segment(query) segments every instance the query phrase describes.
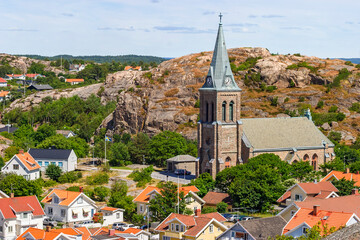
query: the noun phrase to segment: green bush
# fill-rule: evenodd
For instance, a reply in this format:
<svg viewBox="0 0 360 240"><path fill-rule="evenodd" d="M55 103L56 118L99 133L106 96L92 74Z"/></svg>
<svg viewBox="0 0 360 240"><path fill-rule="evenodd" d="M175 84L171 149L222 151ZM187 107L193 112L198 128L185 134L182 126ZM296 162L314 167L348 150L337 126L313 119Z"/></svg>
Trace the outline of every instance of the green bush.
<svg viewBox="0 0 360 240"><path fill-rule="evenodd" d="M78 179L82 178L82 173L78 171L70 171L72 172L67 172L61 175L58 180L61 183L73 183L77 181Z"/></svg>
<svg viewBox="0 0 360 240"><path fill-rule="evenodd" d="M328 136L328 137L332 142L336 142L339 143L341 139L341 133L339 132L331 131Z"/></svg>
<svg viewBox="0 0 360 240"><path fill-rule="evenodd" d="M152 73L151 72L147 72L143 74L144 77L149 79L150 81L152 78Z"/></svg>
<svg viewBox="0 0 360 240"><path fill-rule="evenodd" d="M336 105L332 105L329 109L328 111L329 113L333 113L337 112L338 108Z"/></svg>
<svg viewBox="0 0 360 240"><path fill-rule="evenodd" d="M53 180L47 180L49 181L45 181L43 186L46 187L51 187L57 185L57 182Z"/></svg>
<svg viewBox="0 0 360 240"><path fill-rule="evenodd" d="M137 187L143 187L148 183L150 183L152 179L151 176L151 175L154 170L152 165L149 166L149 167L139 170L141 171L136 170L131 173L128 177L132 178L136 183L137 181Z"/></svg>
<svg viewBox="0 0 360 240"><path fill-rule="evenodd" d="M354 103L353 103L351 107L350 106L349 110L354 111L358 113L360 113L360 103L358 102Z"/></svg>
<svg viewBox="0 0 360 240"><path fill-rule="evenodd" d="M105 172L99 172L87 177L86 179L86 183L89 185L98 185L107 184L109 180L109 175Z"/></svg>
<svg viewBox="0 0 360 240"><path fill-rule="evenodd" d="M196 100L196 101L194 105L195 108L200 108L200 99Z"/></svg>
<svg viewBox="0 0 360 240"><path fill-rule="evenodd" d="M318 109L322 109L324 105L324 103L321 99L317 104L316 108Z"/></svg>
<svg viewBox="0 0 360 240"><path fill-rule="evenodd" d="M298 101L300 102L304 102L305 101L305 97L301 96L300 96Z"/></svg>
<svg viewBox="0 0 360 240"><path fill-rule="evenodd" d="M313 113L312 116L313 120L315 124L315 125L320 126L325 123L330 123L333 121L337 122L339 121L343 121L345 118L346 117L345 114L341 113Z"/></svg>
<svg viewBox="0 0 360 240"><path fill-rule="evenodd" d="M289 97L287 97L284 99L284 103L288 102L290 100Z"/></svg>
<svg viewBox="0 0 360 240"><path fill-rule="evenodd" d="M340 87L340 84L341 80L344 80L348 78L351 73L352 72L350 72L345 68L344 68L340 70L338 76L336 76L334 80L331 84L327 85L331 88L335 88Z"/></svg>
<svg viewBox="0 0 360 240"><path fill-rule="evenodd" d="M70 187L69 187L66 189L67 191L80 192L80 187L78 186L72 186Z"/></svg>
<svg viewBox="0 0 360 240"><path fill-rule="evenodd" d="M261 59L261 57L256 57L258 58L247 58L246 61L241 64L236 68L234 72L247 70L254 67L257 62L257 60Z"/></svg>
<svg viewBox="0 0 360 240"><path fill-rule="evenodd" d="M346 61L345 64L346 65L350 66L354 66L354 64L350 61Z"/></svg>
<svg viewBox="0 0 360 240"><path fill-rule="evenodd" d="M276 96L277 97L273 97L271 100L271 106L277 106L278 104L278 97Z"/></svg>
<svg viewBox="0 0 360 240"><path fill-rule="evenodd" d="M60 167L56 165L52 164L50 164L46 169L46 173L45 173L47 177L49 177L51 180L58 181L58 180L61 175L62 171Z"/></svg>
<svg viewBox="0 0 360 240"><path fill-rule="evenodd" d="M360 68L360 64L357 64L355 67L359 69Z"/></svg>

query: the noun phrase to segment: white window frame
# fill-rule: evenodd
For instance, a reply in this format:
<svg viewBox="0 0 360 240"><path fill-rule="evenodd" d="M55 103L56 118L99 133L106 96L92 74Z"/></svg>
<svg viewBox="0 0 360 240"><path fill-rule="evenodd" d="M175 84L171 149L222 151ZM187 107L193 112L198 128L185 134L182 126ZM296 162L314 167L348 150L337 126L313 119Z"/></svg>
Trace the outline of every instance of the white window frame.
<svg viewBox="0 0 360 240"><path fill-rule="evenodd" d="M303 199L302 195L298 194L295 194L295 196L294 200L297 201L303 201Z"/></svg>
<svg viewBox="0 0 360 240"><path fill-rule="evenodd" d="M53 208L52 207L48 207L48 213L49 215L53 215Z"/></svg>
<svg viewBox="0 0 360 240"><path fill-rule="evenodd" d="M120 212L117 212L116 215L116 219L119 219L120 217Z"/></svg>
<svg viewBox="0 0 360 240"><path fill-rule="evenodd" d="M23 213L22 216L23 220L24 219L28 218L28 213Z"/></svg>
<svg viewBox="0 0 360 240"><path fill-rule="evenodd" d="M215 225L211 224L209 226L209 232L212 233L214 232L214 226Z"/></svg>
<svg viewBox="0 0 360 240"><path fill-rule="evenodd" d="M142 213L144 211L143 206L144 205L140 205L140 212Z"/></svg>
<svg viewBox="0 0 360 240"><path fill-rule="evenodd" d="M13 164L13 170L19 170L20 167L19 164ZM15 168L16 165L17 168Z"/></svg>
<svg viewBox="0 0 360 240"><path fill-rule="evenodd" d="M173 233L174 229L174 223L171 223L171 230Z"/></svg>
<svg viewBox="0 0 360 240"><path fill-rule="evenodd" d="M11 233L13 232L13 226L8 226L8 232Z"/></svg>
<svg viewBox="0 0 360 240"><path fill-rule="evenodd" d="M303 234L307 234L307 229L309 228L305 227L302 227L302 232Z"/></svg>
<svg viewBox="0 0 360 240"><path fill-rule="evenodd" d="M175 231L178 232L180 231L180 225L179 224L175 224Z"/></svg>
<svg viewBox="0 0 360 240"><path fill-rule="evenodd" d="M61 215L60 213L61 217L66 217L66 210L65 209L61 209Z"/></svg>

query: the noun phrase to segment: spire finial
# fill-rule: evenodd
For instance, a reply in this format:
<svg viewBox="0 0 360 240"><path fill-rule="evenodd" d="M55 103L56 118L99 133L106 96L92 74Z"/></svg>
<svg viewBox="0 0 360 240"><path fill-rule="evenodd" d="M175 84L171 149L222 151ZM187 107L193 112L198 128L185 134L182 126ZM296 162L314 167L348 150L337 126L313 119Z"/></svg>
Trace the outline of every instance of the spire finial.
<svg viewBox="0 0 360 240"><path fill-rule="evenodd" d="M223 15L222 16L221 11L219 15L220 20L220 24L221 24Z"/></svg>

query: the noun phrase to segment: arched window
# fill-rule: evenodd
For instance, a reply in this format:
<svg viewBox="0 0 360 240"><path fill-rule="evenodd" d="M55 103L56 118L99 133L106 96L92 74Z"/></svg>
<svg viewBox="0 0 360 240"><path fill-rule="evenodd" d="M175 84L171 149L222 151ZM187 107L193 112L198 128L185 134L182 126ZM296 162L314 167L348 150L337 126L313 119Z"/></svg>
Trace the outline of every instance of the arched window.
<svg viewBox="0 0 360 240"><path fill-rule="evenodd" d="M233 121L234 117L233 119L233 107L234 103L232 100L229 105L229 120L232 121Z"/></svg>
<svg viewBox="0 0 360 240"><path fill-rule="evenodd" d="M298 162L299 161L295 160L291 163L293 164L298 163Z"/></svg>
<svg viewBox="0 0 360 240"><path fill-rule="evenodd" d="M225 168L229 168L231 163L231 161L230 157L227 157L225 161Z"/></svg>
<svg viewBox="0 0 360 240"><path fill-rule="evenodd" d="M310 158L308 154L305 154L303 158L304 161L309 161Z"/></svg>
<svg viewBox="0 0 360 240"><path fill-rule="evenodd" d="M312 165L314 170L317 170L317 162L318 158L317 154L315 154L312 156L312 160L311 165Z"/></svg>
<svg viewBox="0 0 360 240"><path fill-rule="evenodd" d="M212 101L211 106L211 121L212 123L215 119L215 113L214 104Z"/></svg>
<svg viewBox="0 0 360 240"><path fill-rule="evenodd" d="M226 121L226 106L227 104L225 100L222 104L222 121Z"/></svg>
<svg viewBox="0 0 360 240"><path fill-rule="evenodd" d="M208 120L209 112L209 105L207 101L206 104L206 114L205 112L206 116L205 119L206 117L206 122L208 122L209 118Z"/></svg>

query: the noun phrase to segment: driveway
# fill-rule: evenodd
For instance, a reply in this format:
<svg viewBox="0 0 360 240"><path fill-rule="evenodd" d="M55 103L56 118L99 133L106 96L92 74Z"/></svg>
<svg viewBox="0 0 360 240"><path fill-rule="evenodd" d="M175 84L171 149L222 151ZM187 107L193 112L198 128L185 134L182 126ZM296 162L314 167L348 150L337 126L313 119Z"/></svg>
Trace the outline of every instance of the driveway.
<svg viewBox="0 0 360 240"><path fill-rule="evenodd" d="M154 171L151 176L153 178L165 181L171 181L175 183L187 184L190 183L191 180L196 178L195 175L176 175L175 173L166 171Z"/></svg>

